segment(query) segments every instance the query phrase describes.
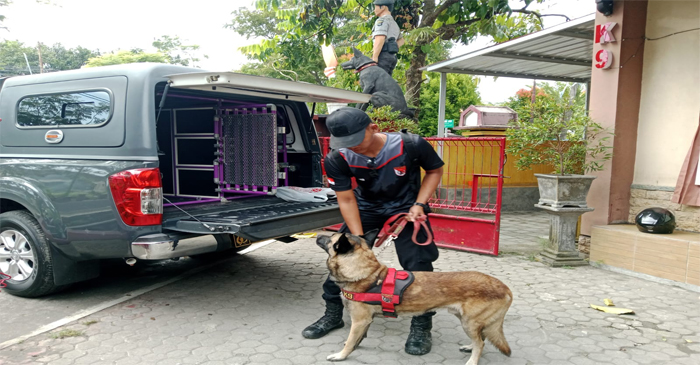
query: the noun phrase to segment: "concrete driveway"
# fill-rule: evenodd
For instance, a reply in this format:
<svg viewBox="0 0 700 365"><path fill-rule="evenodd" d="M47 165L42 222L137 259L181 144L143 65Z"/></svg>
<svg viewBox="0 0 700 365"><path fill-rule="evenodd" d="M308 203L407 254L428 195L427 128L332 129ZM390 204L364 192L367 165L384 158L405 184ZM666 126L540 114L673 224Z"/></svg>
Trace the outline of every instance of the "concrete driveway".
<svg viewBox="0 0 700 365"><path fill-rule="evenodd" d="M252 252L235 257L209 269L77 320L64 326L0 350L0 364L32 363L75 364L324 364L326 356L341 349L349 330L348 325L319 340L303 339L301 330L322 315L321 286L327 273L324 263L326 255L310 238L290 243L275 242ZM590 267L553 269L531 259L531 255L505 254L498 258L442 249L435 268L440 271L476 270L495 276L510 286L516 298L506 318L505 333L512 349L512 357L507 358L489 344L479 364L700 364L700 293ZM458 351L458 346L469 343L456 318L442 310L434 318L433 349L430 354L418 357L405 354L403 348L410 324L410 318L389 319L377 317L360 347L345 362L349 364L464 364L469 356ZM603 305L603 298L611 298L617 306L634 309L636 315L613 315L590 309L589 304ZM381 261L391 266L399 267L392 248L378 254ZM3 310L3 317L12 316L12 311Z"/></svg>

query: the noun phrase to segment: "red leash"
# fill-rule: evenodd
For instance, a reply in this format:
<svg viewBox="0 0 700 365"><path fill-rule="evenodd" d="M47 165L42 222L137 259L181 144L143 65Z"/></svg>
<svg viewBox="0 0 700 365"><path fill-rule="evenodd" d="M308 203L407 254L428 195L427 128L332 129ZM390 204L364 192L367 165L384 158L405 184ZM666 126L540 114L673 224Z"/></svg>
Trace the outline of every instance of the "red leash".
<svg viewBox="0 0 700 365"><path fill-rule="evenodd" d="M380 234L381 238L376 242L375 247L380 247L384 242L388 241L387 245L396 239L402 231L408 222L407 217L408 213L400 213L393 216L386 221ZM427 224L425 222L427 217L425 215L413 221L414 229L412 239L415 244L424 246L430 244L433 240L432 234L428 228ZM426 241L421 243L417 242L417 234L421 227L425 230L427 237Z"/></svg>
<svg viewBox="0 0 700 365"><path fill-rule="evenodd" d="M7 286L5 282L7 280L11 279L11 277L10 276L5 274L1 272L0 273L0 288L4 288Z"/></svg>

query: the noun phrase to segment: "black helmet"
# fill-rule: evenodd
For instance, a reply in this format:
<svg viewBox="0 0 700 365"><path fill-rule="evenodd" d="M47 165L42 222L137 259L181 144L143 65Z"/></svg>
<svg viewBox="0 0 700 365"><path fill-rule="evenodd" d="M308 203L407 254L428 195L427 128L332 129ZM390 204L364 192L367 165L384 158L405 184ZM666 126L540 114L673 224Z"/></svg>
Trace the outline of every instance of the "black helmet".
<svg viewBox="0 0 700 365"><path fill-rule="evenodd" d="M372 3L375 5L381 6L394 5L395 1L396 0L376 0Z"/></svg>
<svg viewBox="0 0 700 365"><path fill-rule="evenodd" d="M646 208L635 216L635 223L639 231L647 233L660 233L669 234L673 232L676 226L675 217L672 212L666 209L658 207Z"/></svg>

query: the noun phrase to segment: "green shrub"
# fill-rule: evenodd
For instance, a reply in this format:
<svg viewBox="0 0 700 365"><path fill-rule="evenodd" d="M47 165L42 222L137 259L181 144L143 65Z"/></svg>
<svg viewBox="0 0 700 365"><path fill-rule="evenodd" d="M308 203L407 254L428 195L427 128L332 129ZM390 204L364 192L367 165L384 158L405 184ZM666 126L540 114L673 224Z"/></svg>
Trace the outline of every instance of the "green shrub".
<svg viewBox="0 0 700 365"><path fill-rule="evenodd" d="M377 108L370 106L367 111L367 113L374 123L378 124L380 132L397 132L403 129L407 129L409 132L419 134L419 127L413 120L399 117L400 112L391 110L391 106L385 106Z"/></svg>

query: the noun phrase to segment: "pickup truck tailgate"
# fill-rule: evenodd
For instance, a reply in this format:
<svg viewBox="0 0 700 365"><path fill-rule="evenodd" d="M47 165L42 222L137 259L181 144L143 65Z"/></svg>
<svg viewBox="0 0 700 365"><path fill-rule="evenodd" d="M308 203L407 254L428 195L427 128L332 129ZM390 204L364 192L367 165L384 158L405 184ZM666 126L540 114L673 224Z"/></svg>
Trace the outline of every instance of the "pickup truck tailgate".
<svg viewBox="0 0 700 365"><path fill-rule="evenodd" d="M323 203L289 202L273 196L260 196L240 199L219 203L206 203L191 205L165 207L162 226L163 230L167 230L199 234L213 234L230 233L254 241L284 236L308 230L312 230L342 222L342 218L336 200L330 200Z"/></svg>

